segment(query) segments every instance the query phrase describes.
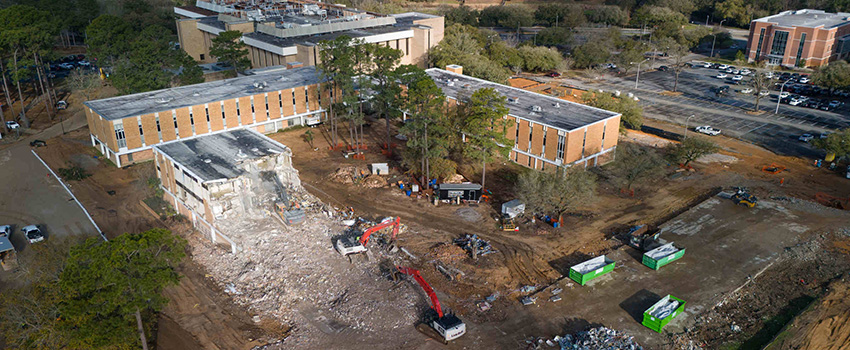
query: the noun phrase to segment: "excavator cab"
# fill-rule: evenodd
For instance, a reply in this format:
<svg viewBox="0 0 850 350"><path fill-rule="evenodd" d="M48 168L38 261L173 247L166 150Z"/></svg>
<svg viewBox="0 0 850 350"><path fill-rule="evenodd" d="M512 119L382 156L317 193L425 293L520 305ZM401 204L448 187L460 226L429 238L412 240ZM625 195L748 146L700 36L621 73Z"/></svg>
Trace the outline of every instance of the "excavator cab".
<svg viewBox="0 0 850 350"><path fill-rule="evenodd" d="M465 323L453 314L447 314L440 318L437 318L431 321L431 326L443 339L446 342L459 338L466 333L466 327Z"/></svg>
<svg viewBox="0 0 850 350"><path fill-rule="evenodd" d="M344 256L366 252L366 247L372 234L386 228L392 227L391 241L395 240L395 238L400 230L400 217L387 217L382 222L367 229L359 234L349 235L338 238L335 244L335 248L340 254Z"/></svg>
<svg viewBox="0 0 850 350"><path fill-rule="evenodd" d="M427 282L423 279L418 270L408 267L396 266L399 273L412 276L429 297L431 301L431 309L428 316L428 324L433 330L437 332L444 343L458 338L466 333L466 327L465 323L452 313L443 313L441 305L434 291ZM417 326L417 329L422 332L428 334L425 330Z"/></svg>

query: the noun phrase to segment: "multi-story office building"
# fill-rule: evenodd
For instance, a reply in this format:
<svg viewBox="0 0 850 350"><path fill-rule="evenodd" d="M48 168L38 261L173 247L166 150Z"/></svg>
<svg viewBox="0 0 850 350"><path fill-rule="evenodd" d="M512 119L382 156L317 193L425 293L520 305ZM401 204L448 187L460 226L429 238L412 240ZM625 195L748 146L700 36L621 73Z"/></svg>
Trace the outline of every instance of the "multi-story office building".
<svg viewBox="0 0 850 350"><path fill-rule="evenodd" d="M788 11L751 21L748 43L748 58L749 62L758 61L764 61L770 65L778 65L790 67L814 67L826 65L831 61L850 58L850 13L828 13L818 10L806 9L802 10Z"/></svg>
<svg viewBox="0 0 850 350"><path fill-rule="evenodd" d="M152 158L152 145L195 138L202 135L244 128L250 128L262 133L270 133L285 127L304 123L306 117L324 117L325 111L322 106L323 98L327 102L327 93L320 88L321 76L314 66L290 69L266 69L251 75L211 82L84 102L92 144L119 167Z"/></svg>
<svg viewBox="0 0 850 350"><path fill-rule="evenodd" d="M224 0L210 2L198 0L195 6L174 7L174 12L178 16L177 25L181 47L193 58L202 63L211 63L216 61L209 53L213 39L223 31L236 30L243 33L242 41L248 46L252 67L257 68L299 62L306 66L314 65L319 61L318 44L324 40L329 40L344 35L370 43L377 43L402 51L401 64L414 64L425 68L428 51L442 40L444 32L444 17L412 12L387 16L327 3L297 0L283 1L261 0L249 3Z"/></svg>
<svg viewBox="0 0 850 350"><path fill-rule="evenodd" d="M519 164L530 168L544 170L573 165L590 166L601 165L613 160L618 138L621 114L596 108L550 96L491 82L468 76L462 74L462 66L450 65L445 69L431 68L426 71L442 90L449 100L455 103L464 95L468 96L478 89L485 88L492 88L507 98L509 113L505 118L508 124L506 136L512 143L510 159Z"/></svg>

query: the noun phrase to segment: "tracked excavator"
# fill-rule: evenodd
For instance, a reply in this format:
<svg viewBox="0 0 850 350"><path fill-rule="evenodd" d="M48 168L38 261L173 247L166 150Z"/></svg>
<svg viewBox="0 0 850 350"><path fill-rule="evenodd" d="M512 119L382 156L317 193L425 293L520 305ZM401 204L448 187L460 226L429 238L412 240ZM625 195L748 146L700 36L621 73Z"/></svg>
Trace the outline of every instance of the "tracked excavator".
<svg viewBox="0 0 850 350"><path fill-rule="evenodd" d="M419 271L415 269L407 267L397 266L397 270L402 274L408 275L412 276L428 295L431 301L431 310L424 323L428 324L432 329L438 333L442 341L445 343L458 338L466 333L466 327L465 323L453 314L444 314L442 310L441 305L434 291L426 281L421 276ZM421 324L416 327L421 332L428 334L427 327L422 327Z"/></svg>
<svg viewBox="0 0 850 350"><path fill-rule="evenodd" d="M335 247L338 252L344 256L366 252L366 247L372 234L383 229L392 227L391 241L394 241L400 230L400 217L388 217L378 224L368 228L360 234L350 235L339 238L336 242Z"/></svg>
<svg viewBox="0 0 850 350"><path fill-rule="evenodd" d="M277 193L278 197L274 204L274 211L282 220L287 225L294 225L302 223L306 217L305 212L295 204L289 196L286 189L280 181L279 177L272 171L266 171L261 174L265 181L271 182L274 186Z"/></svg>

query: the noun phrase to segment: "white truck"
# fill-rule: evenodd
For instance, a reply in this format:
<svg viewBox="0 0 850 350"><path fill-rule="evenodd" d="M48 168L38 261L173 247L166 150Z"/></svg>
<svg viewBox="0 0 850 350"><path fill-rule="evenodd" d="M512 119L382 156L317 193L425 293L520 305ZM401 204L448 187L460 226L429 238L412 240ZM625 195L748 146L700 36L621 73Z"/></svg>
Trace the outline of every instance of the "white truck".
<svg viewBox="0 0 850 350"><path fill-rule="evenodd" d="M701 133L712 136L716 136L720 134L722 130L718 129L715 129L710 126L699 126L695 128L695 131Z"/></svg>

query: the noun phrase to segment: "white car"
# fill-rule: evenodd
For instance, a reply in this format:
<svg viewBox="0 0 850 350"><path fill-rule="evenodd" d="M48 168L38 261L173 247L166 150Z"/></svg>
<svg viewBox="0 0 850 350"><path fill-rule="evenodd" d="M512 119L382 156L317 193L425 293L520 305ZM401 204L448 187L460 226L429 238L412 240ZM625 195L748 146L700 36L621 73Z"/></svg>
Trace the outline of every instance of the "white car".
<svg viewBox="0 0 850 350"><path fill-rule="evenodd" d="M803 83L804 84L810 82L810 79L807 77L802 77L798 79L799 83Z"/></svg>
<svg viewBox="0 0 850 350"><path fill-rule="evenodd" d="M724 73L720 73L716 75L716 78L720 79L724 79L728 77L728 75Z"/></svg>
<svg viewBox="0 0 850 350"><path fill-rule="evenodd" d="M695 128L695 131L701 133L708 135L713 136L719 135L721 132L721 130L712 128L711 126L699 126Z"/></svg>
<svg viewBox="0 0 850 350"><path fill-rule="evenodd" d="M27 239L31 244L39 242L44 240L44 235L36 225L29 225L22 228L22 231L25 235Z"/></svg>
<svg viewBox="0 0 850 350"><path fill-rule="evenodd" d="M725 73L729 73L730 74L734 72L734 69L730 68L726 68L728 69L724 70Z"/></svg>
<svg viewBox="0 0 850 350"><path fill-rule="evenodd" d="M606 65L605 63L605 67L609 69L617 69L617 66L615 64L611 63L607 63Z"/></svg>
<svg viewBox="0 0 850 350"><path fill-rule="evenodd" d="M711 68L711 63L707 62L702 62L702 67L707 68Z"/></svg>
<svg viewBox="0 0 850 350"><path fill-rule="evenodd" d="M73 64L69 63L62 63L58 66L64 69L69 70L74 69L75 67Z"/></svg>
<svg viewBox="0 0 850 350"><path fill-rule="evenodd" d="M789 105L796 106L797 106L804 102L802 99L795 99L797 98L793 99L789 102Z"/></svg>
<svg viewBox="0 0 850 350"><path fill-rule="evenodd" d="M86 60L82 60L77 63L81 66L89 67L92 64L88 61Z"/></svg>
<svg viewBox="0 0 850 350"><path fill-rule="evenodd" d="M758 94L759 96L764 97L769 96L770 93L769 90L761 90Z"/></svg>
<svg viewBox="0 0 850 350"><path fill-rule="evenodd" d="M780 93L779 98L786 98L790 96L791 95L790 92L786 91L784 91Z"/></svg>
<svg viewBox="0 0 850 350"><path fill-rule="evenodd" d="M722 70L729 69L729 65L725 64L722 64L718 66L718 69Z"/></svg>
<svg viewBox="0 0 850 350"><path fill-rule="evenodd" d="M753 93L753 89L751 88L745 88L739 91L744 94L748 94Z"/></svg>
<svg viewBox="0 0 850 350"><path fill-rule="evenodd" d="M734 71L733 69L731 73L736 75L740 74L740 70L735 69Z"/></svg>
<svg viewBox="0 0 850 350"><path fill-rule="evenodd" d="M743 78L743 76L741 75L736 75L731 78L732 81L741 81Z"/></svg>
<svg viewBox="0 0 850 350"><path fill-rule="evenodd" d="M841 102L837 100L832 100L834 101L829 102L828 106L831 108L835 108L839 107L842 103Z"/></svg>
<svg viewBox="0 0 850 350"><path fill-rule="evenodd" d="M802 134L798 139L803 142L808 142L815 138L814 137L814 136L810 134Z"/></svg>
<svg viewBox="0 0 850 350"><path fill-rule="evenodd" d="M0 237L9 237L11 234L11 226L9 225L0 225Z"/></svg>
<svg viewBox="0 0 850 350"><path fill-rule="evenodd" d="M20 126L17 122L13 121L7 121L6 123L6 127L11 130L17 129L21 127Z"/></svg>
<svg viewBox="0 0 850 350"><path fill-rule="evenodd" d="M750 70L745 68L746 69L742 69L740 72L741 75L748 75L752 73Z"/></svg>
<svg viewBox="0 0 850 350"><path fill-rule="evenodd" d="M775 76L773 72L771 71L769 71L764 74L765 78L769 79L773 79Z"/></svg>

